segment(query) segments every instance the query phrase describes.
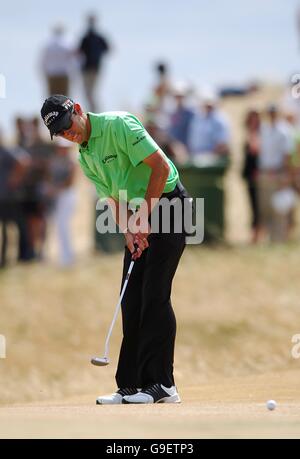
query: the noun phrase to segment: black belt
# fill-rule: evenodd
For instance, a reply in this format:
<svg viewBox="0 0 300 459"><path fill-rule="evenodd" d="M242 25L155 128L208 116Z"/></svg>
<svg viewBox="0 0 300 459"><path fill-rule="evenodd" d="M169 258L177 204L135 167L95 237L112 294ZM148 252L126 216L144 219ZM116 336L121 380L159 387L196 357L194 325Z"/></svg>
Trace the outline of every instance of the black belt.
<svg viewBox="0 0 300 459"><path fill-rule="evenodd" d="M178 181L173 191L167 193L163 193L161 196L161 198L164 197L169 198L169 199L173 197L178 196L183 193L186 193L186 191L184 187L180 181Z"/></svg>

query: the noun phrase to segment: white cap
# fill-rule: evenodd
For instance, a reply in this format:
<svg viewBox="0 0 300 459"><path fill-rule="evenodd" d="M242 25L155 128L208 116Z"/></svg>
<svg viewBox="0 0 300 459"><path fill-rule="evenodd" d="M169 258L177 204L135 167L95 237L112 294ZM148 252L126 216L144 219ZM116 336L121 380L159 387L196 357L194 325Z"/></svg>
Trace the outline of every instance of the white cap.
<svg viewBox="0 0 300 459"><path fill-rule="evenodd" d="M199 90L198 93L198 97L200 101L203 105L211 105L215 106L218 101L218 97L216 91L209 87L205 87Z"/></svg>
<svg viewBox="0 0 300 459"><path fill-rule="evenodd" d="M172 92L174 96L185 96L188 94L189 88L186 82L182 81L176 81L172 86Z"/></svg>

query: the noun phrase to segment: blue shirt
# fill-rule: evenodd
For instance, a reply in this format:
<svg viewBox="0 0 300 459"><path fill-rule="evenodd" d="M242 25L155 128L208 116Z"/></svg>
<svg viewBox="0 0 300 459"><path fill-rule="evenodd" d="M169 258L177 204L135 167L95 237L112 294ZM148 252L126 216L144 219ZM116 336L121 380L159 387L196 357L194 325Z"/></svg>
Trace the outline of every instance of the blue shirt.
<svg viewBox="0 0 300 459"><path fill-rule="evenodd" d="M181 107L171 114L169 133L174 139L181 142L186 146L188 146L188 137L189 133L190 123L193 117L193 111L185 107Z"/></svg>
<svg viewBox="0 0 300 459"><path fill-rule="evenodd" d="M191 154L193 155L201 153L213 152L219 144L229 144L229 129L227 121L221 113L216 110L214 110L208 114L204 113L195 113L190 125L188 146Z"/></svg>

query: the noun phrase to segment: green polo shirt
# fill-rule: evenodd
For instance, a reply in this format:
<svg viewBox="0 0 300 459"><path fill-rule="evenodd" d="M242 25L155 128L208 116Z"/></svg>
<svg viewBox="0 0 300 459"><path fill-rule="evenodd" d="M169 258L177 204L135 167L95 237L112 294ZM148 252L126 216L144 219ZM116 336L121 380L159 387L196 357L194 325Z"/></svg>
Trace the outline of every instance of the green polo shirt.
<svg viewBox="0 0 300 459"><path fill-rule="evenodd" d="M136 198L144 198L148 185L152 169L142 161L150 155L160 149L139 120L129 112L105 112L100 114L88 113L91 124L91 134L88 142L85 146L81 145L79 149L79 162L86 176L95 184L97 192L100 198L112 197L119 200L119 190L127 190L127 201ZM178 171L172 162L164 155L170 167L170 172L164 189L164 193L173 191L179 178Z"/></svg>

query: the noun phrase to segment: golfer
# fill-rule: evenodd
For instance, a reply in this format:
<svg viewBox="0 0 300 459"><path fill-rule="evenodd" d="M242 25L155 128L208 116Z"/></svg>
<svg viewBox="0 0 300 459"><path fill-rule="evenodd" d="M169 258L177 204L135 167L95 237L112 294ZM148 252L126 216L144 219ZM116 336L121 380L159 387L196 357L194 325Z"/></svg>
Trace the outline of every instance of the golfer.
<svg viewBox="0 0 300 459"><path fill-rule="evenodd" d="M180 398L173 378L173 366L176 329L176 321L171 302L171 293L172 281L185 246L185 233L174 231L175 218L173 212L169 212L170 231L166 232L159 225L159 230L151 233L151 220L153 210L161 198L184 200L188 195L179 181L178 171L172 162L168 159L137 118L128 112L84 113L80 105L64 95L53 95L45 101L41 110L41 115L52 136L60 136L79 145L79 162L85 174L95 185L100 198L106 198L114 213L116 221L124 235L126 242L123 270L123 285L132 256L136 261L122 304L123 337L116 375L117 391L109 395L97 397L97 404L146 403L180 403ZM142 202L133 214L126 204L127 218L132 217L130 226L120 220L120 190L126 190L128 203L135 198L143 198Z"/></svg>

